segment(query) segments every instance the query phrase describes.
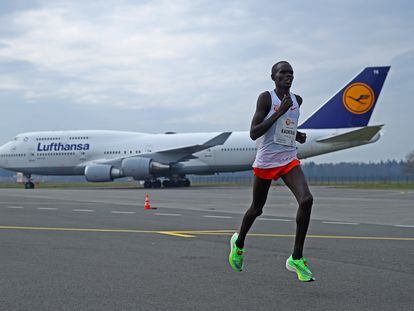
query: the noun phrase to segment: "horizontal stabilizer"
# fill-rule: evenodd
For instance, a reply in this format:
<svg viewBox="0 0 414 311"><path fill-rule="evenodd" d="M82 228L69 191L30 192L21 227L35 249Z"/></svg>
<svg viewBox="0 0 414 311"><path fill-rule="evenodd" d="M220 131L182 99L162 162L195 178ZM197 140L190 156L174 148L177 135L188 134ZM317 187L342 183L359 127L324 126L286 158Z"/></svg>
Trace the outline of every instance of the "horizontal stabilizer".
<svg viewBox="0 0 414 311"><path fill-rule="evenodd" d="M380 131L383 126L384 125L378 125L374 126L369 126L359 129L355 130L345 133L325 138L317 140L317 142L326 143L339 143L343 142L362 141L369 141Z"/></svg>

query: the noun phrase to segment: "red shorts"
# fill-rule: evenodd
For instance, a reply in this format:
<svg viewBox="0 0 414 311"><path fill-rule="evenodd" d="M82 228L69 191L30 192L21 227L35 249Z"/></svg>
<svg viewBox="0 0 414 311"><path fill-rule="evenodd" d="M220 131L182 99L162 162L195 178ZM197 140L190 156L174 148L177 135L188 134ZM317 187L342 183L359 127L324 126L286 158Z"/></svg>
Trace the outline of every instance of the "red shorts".
<svg viewBox="0 0 414 311"><path fill-rule="evenodd" d="M300 165L300 161L296 159L295 159L283 166L271 168L264 169L260 168L253 168L254 174L256 176L262 179L271 179L276 180L290 171L295 167Z"/></svg>

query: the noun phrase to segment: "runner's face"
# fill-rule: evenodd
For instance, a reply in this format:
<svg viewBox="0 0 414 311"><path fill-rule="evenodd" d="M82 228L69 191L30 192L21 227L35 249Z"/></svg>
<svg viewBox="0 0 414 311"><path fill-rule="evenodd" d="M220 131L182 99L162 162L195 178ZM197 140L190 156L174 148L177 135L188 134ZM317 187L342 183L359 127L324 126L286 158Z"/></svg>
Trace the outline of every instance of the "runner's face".
<svg viewBox="0 0 414 311"><path fill-rule="evenodd" d="M277 66L276 71L273 78L275 82L277 87L289 89L291 87L294 77L293 73L293 69L290 64L286 63L282 63Z"/></svg>

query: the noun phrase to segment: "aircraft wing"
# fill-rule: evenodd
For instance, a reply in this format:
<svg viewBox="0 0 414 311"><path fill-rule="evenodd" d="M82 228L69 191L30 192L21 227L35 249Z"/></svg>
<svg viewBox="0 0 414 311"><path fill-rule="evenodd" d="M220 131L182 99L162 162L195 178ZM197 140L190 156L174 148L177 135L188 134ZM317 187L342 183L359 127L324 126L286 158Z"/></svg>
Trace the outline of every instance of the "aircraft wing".
<svg viewBox="0 0 414 311"><path fill-rule="evenodd" d="M215 137L201 144L192 145L169 149L162 150L136 155L124 157L104 162L106 164L110 164L114 165L119 166L123 159L127 158L136 157L150 158L155 161L160 163L169 164L187 160L194 158L193 154L200 151L219 145L223 145L233 132L223 132Z"/></svg>
<svg viewBox="0 0 414 311"><path fill-rule="evenodd" d="M318 141L316 142L327 143L335 143L355 141L369 141L380 131L383 126L384 125L376 125L374 126L367 126L360 129L355 130L345 133L316 140Z"/></svg>
<svg viewBox="0 0 414 311"><path fill-rule="evenodd" d="M143 157L150 158L158 162L167 164L172 163L178 162L194 158L193 154L200 151L219 145L223 145L228 138L231 134L231 132L224 132L202 144L188 146L172 149L163 150L144 154L140 156Z"/></svg>

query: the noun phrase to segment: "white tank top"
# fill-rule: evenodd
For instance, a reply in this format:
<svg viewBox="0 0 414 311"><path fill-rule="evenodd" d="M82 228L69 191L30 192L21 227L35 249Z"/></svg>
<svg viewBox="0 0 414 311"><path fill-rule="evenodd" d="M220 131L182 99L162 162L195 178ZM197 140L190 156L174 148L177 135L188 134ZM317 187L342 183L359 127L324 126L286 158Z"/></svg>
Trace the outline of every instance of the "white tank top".
<svg viewBox="0 0 414 311"><path fill-rule="evenodd" d="M297 124L299 119L299 105L294 94L290 93L293 104L291 108L276 121L268 130L268 131L256 140L257 154L252 167L259 168L270 168L283 166L297 158L296 140L295 142ZM281 101L276 94L274 90L270 91L272 103L270 111L264 120L268 119L272 114L276 112L280 105Z"/></svg>

